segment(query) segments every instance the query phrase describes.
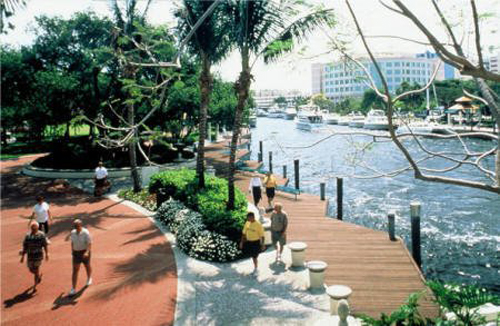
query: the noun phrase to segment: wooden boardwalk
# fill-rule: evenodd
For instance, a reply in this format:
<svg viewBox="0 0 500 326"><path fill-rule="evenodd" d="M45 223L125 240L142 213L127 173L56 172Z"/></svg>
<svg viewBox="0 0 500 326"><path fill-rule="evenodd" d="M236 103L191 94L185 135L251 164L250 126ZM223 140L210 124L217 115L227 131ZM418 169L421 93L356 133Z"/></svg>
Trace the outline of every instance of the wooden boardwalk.
<svg viewBox="0 0 500 326"><path fill-rule="evenodd" d="M351 308L354 314L367 314L373 316L379 316L382 312L389 313L395 310L404 303L410 294L426 289L423 276L414 262L404 244L401 240L393 242L389 240L387 233L326 217L326 201L321 201L317 195L301 194L296 201L293 195L277 192L276 200L282 203L289 217L288 242L295 241L302 241L307 243L306 260L321 260L329 264L324 278L327 285L341 284L350 286L354 291L350 299ZM228 154L213 146L207 154L207 162L216 168L218 174L223 177L227 172ZM427 316L436 316L439 308L429 300L431 296L427 295L419 301L421 306L420 312ZM250 177L253 173L239 172L236 177L236 185L251 199L247 191ZM248 152L242 149L238 156L242 156ZM267 203L267 198L263 198L262 204Z"/></svg>

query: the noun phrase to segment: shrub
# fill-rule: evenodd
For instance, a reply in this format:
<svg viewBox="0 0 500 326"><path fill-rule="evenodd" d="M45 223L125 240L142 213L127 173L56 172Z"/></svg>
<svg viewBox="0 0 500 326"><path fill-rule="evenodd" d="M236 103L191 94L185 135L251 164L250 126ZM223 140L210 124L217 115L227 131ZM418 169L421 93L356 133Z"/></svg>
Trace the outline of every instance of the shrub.
<svg viewBox="0 0 500 326"><path fill-rule="evenodd" d="M161 191L174 199L182 201L188 207L200 213L207 229L225 235L235 241L239 239L243 225L246 219L247 208L248 204L245 195L238 189L236 189L235 202L235 209L231 211L227 210L226 206L226 202L228 190L227 181L217 177L207 175L205 188L201 190L198 189L197 184L196 174L194 170L184 169L161 172L152 176L149 187L151 192L157 192Z"/></svg>
<svg viewBox="0 0 500 326"><path fill-rule="evenodd" d="M118 197L126 199L136 203L142 206L147 209L152 211L156 210L156 203L155 196L149 193L148 189L144 189L137 193L134 192L133 189L123 189L118 192Z"/></svg>
<svg viewBox="0 0 500 326"><path fill-rule="evenodd" d="M207 229L200 214L189 209L179 201L171 199L163 203L156 213L155 218L163 224L169 226L170 230L176 237L178 246L183 252L192 257L203 260L223 262L234 260L241 254L236 242L231 240L225 236Z"/></svg>

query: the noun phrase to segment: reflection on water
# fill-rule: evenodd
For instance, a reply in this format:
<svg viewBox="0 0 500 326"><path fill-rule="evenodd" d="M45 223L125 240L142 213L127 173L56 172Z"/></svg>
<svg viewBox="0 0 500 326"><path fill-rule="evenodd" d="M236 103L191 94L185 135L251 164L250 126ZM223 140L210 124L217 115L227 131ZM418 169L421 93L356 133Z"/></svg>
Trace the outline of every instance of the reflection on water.
<svg viewBox="0 0 500 326"><path fill-rule="evenodd" d="M324 130L309 132L296 129L293 121L278 119L258 118L257 128L252 129L252 159L257 160L258 140L264 140L264 164L268 167L268 152L272 150L274 171L281 174L283 164L287 164L290 178L294 159L300 159L301 190L319 195L319 182L327 182L327 195L332 198L329 208L330 215L334 217L336 210L335 190L337 176L344 176L344 220L379 230L386 230L387 214L391 211L397 212L396 230L410 248L410 231L409 204L415 199L422 203L422 251L423 271L427 278L458 282L477 283L500 294L500 196L480 190L415 180L410 170L394 178L356 179L353 175L375 175L406 167L407 163L398 149L391 142L377 142L370 145L371 137L361 136L334 136L309 148L308 146L330 134L329 129L348 132L348 127L326 125ZM422 139L423 143L432 150L451 152L459 148L459 143L453 140ZM451 177L478 178L482 176L472 167L464 167L447 175ZM476 151L491 147L491 142L479 140L468 140L466 144ZM431 159L424 164L429 168L446 168L448 163ZM409 146L416 157L424 157L412 141ZM486 161L486 166L493 170L493 156ZM305 146L308 148L291 148L295 146Z"/></svg>

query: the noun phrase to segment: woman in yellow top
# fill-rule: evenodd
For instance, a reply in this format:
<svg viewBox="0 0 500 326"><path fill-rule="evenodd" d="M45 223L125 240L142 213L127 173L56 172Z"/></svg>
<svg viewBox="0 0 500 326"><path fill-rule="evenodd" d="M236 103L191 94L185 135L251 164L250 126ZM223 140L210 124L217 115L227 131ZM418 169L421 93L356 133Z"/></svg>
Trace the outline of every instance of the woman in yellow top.
<svg viewBox="0 0 500 326"><path fill-rule="evenodd" d="M250 255L253 261L254 267L253 273L255 274L257 272L258 264L258 257L261 251L265 251L264 238L264 229L260 222L257 221L253 212L247 212L247 221L244 226L240 243L240 249L242 249L244 253Z"/></svg>
<svg viewBox="0 0 500 326"><path fill-rule="evenodd" d="M272 202L275 196L275 190L277 186L277 181L275 177L273 176L271 172L267 172L266 176L264 179L264 185L266 188L266 193L268 200L269 208L272 208L273 206Z"/></svg>

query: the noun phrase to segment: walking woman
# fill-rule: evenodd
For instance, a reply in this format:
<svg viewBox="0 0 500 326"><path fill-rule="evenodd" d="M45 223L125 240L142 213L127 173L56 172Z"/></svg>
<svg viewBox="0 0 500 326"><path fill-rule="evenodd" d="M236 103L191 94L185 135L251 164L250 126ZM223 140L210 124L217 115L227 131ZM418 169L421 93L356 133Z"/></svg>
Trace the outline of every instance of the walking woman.
<svg viewBox="0 0 500 326"><path fill-rule="evenodd" d="M36 218L36 222L38 222L40 228L47 236L49 231L49 221L51 222L53 221L48 203L46 203L43 196L37 196L36 198L37 204L34 206L32 216L31 214L29 225L33 219Z"/></svg>
<svg viewBox="0 0 500 326"><path fill-rule="evenodd" d="M277 182L275 177L273 176L271 172L267 172L266 176L264 179L264 185L266 188L266 193L268 200L268 207L271 208L273 207L273 203L272 203L275 196L275 190L277 186Z"/></svg>
<svg viewBox="0 0 500 326"><path fill-rule="evenodd" d="M250 179L249 192L251 192L254 200L254 204L257 208L262 196L261 190L262 186L262 182L258 174L254 174L251 180Z"/></svg>

